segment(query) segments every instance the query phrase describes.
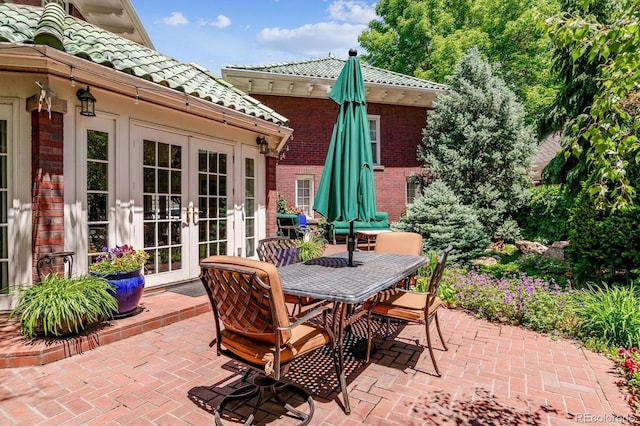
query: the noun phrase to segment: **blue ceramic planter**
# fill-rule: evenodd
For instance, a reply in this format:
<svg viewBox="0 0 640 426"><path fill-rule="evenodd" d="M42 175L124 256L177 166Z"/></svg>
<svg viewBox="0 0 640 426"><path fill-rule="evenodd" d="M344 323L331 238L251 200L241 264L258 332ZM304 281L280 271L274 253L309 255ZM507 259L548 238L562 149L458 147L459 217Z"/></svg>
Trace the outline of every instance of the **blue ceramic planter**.
<svg viewBox="0 0 640 426"><path fill-rule="evenodd" d="M134 314L142 296L144 288L144 277L140 270L111 274L105 274L93 273L104 278L114 287L114 295L118 302L118 309L114 316L116 318L122 318Z"/></svg>

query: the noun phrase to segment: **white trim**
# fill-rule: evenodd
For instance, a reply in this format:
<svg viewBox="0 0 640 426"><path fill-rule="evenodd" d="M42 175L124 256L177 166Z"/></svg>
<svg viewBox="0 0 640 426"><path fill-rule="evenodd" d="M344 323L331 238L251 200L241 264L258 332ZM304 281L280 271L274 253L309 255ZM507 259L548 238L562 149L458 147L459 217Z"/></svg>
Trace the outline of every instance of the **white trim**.
<svg viewBox="0 0 640 426"><path fill-rule="evenodd" d="M298 202L298 181L309 181L309 201L308 210L304 213L310 218L314 217L313 203L315 196L315 175L301 175L295 175L295 198L294 200L296 208L301 208Z"/></svg>
<svg viewBox="0 0 640 426"><path fill-rule="evenodd" d="M26 197L32 193L26 191L22 194L20 183L25 181L25 176L31 179L30 155L26 157L26 152L31 150L31 143L20 145L20 133L21 125L19 111L24 107L18 99L12 98L0 98L0 119L7 121L7 238L8 244L7 248L8 260L8 286L10 291L20 284L28 284L32 282L32 249L31 245L32 227L31 198ZM15 301L12 294L0 294L0 312L11 309ZM31 184L24 188L31 189Z"/></svg>
<svg viewBox="0 0 640 426"><path fill-rule="evenodd" d="M375 139L376 152L375 157L373 161L373 165L382 165L381 158L381 147L380 149L381 143L380 132L381 126L380 122L381 122L381 115L368 115L367 117L369 122L374 121L375 123L375 127L376 141ZM371 143L374 144L374 142L372 139Z"/></svg>

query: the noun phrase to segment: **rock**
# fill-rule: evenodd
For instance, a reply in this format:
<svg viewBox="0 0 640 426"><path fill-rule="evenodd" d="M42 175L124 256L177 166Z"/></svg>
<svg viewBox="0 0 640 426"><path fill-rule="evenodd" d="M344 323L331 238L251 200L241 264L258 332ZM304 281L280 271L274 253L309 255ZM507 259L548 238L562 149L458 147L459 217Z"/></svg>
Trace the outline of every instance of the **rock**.
<svg viewBox="0 0 640 426"><path fill-rule="evenodd" d="M473 260L473 264L480 265L488 266L495 265L498 263L497 259L487 256L483 256L485 257L480 257Z"/></svg>
<svg viewBox="0 0 640 426"><path fill-rule="evenodd" d="M562 261L566 257L564 256L565 248L569 245L569 241L559 241L554 243L544 252L543 256L546 257Z"/></svg>
<svg viewBox="0 0 640 426"><path fill-rule="evenodd" d="M515 246L524 254L537 254L541 255L546 252L548 248L540 243L536 242L522 240L520 241L516 241Z"/></svg>

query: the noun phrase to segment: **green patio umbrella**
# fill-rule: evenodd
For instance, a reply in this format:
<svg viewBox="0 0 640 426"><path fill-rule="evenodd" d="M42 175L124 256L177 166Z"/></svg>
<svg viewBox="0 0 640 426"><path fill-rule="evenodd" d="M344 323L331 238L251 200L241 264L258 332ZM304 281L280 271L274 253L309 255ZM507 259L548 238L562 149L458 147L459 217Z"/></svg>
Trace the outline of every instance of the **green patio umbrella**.
<svg viewBox="0 0 640 426"><path fill-rule="evenodd" d="M349 265L352 266L352 255L355 248L355 238L353 228L353 220L368 221L375 219L376 208L369 123L367 114L364 83L356 50L352 48L349 52L349 57L329 94L330 98L340 105L336 122L333 131L323 171L314 202L313 209L325 217L328 222L339 221L350 221L349 235L347 239L347 245L349 252Z"/></svg>

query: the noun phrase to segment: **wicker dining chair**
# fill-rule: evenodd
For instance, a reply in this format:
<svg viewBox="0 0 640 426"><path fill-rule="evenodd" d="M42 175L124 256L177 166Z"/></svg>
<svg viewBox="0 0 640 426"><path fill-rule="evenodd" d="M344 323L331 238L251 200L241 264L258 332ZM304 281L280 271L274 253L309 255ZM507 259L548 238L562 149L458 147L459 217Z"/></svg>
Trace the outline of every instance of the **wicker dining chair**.
<svg viewBox="0 0 640 426"><path fill-rule="evenodd" d="M285 266L300 261L299 254L299 244L298 240L290 239L286 237L273 237L260 240L256 250L260 260L274 264L277 267ZM285 294L285 301L293 306L291 314L295 315L297 307L298 314L304 309L321 301L308 297L301 297L289 294Z"/></svg>
<svg viewBox="0 0 640 426"><path fill-rule="evenodd" d="M249 371L259 371L251 384L235 391L223 398L215 412L215 424L220 424L226 405L232 401L258 399L245 424L252 424L256 413L265 402L274 399L287 409L288 413L301 420L301 424L308 424L314 412L314 403L310 395L297 385L281 383L281 378L286 374L292 362L297 359L327 345L335 351L335 338L327 324L325 311L329 307L319 306L299 318L291 318L288 314L277 268L272 264L256 260L229 256L211 256L201 261L201 280L209 297L215 320L215 338L209 346L216 345L218 355L224 355L251 368L244 377L246 381ZM286 390L299 394L308 405L308 412L304 412L285 402L281 395ZM341 368L334 352L334 364L339 377ZM309 321L320 316L321 320Z"/></svg>
<svg viewBox="0 0 640 426"><path fill-rule="evenodd" d="M367 357L366 361L368 362L372 343L371 315L376 315L389 318L424 324L426 334L428 350L437 375L441 376L434 354L431 338L430 326L433 319L444 350L448 350L441 331L438 318L438 311L445 303L437 296L437 292L448 256L452 249L450 245L442 253L434 270L431 275L428 291L424 293L417 293L397 287L380 293L373 300L364 305L367 310L367 330L368 334Z"/></svg>

